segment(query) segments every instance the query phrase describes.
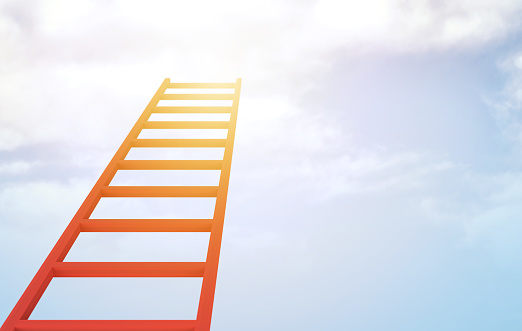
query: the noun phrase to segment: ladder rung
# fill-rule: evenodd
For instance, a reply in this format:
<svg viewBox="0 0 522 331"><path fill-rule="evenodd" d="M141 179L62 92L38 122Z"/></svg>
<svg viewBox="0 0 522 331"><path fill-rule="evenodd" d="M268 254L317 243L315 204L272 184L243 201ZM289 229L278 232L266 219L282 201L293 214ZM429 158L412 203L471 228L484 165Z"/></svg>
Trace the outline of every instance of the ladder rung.
<svg viewBox="0 0 522 331"><path fill-rule="evenodd" d="M167 88L234 88L236 87L236 83L169 83L168 85L167 83Z"/></svg>
<svg viewBox="0 0 522 331"><path fill-rule="evenodd" d="M118 169L123 170L220 170L222 166L222 160L120 160L118 163Z"/></svg>
<svg viewBox="0 0 522 331"><path fill-rule="evenodd" d="M85 219L80 222L80 231L85 232L211 232L212 219Z"/></svg>
<svg viewBox="0 0 522 331"><path fill-rule="evenodd" d="M131 141L131 147L225 147L226 143L226 139L135 139Z"/></svg>
<svg viewBox="0 0 522 331"><path fill-rule="evenodd" d="M143 128L146 129L228 129L229 125L229 121L148 121L143 123Z"/></svg>
<svg viewBox="0 0 522 331"><path fill-rule="evenodd" d="M152 113L231 113L233 107L225 106L204 106L198 107L194 106L190 107L172 106L158 106L156 107L152 107Z"/></svg>
<svg viewBox="0 0 522 331"><path fill-rule="evenodd" d="M101 196L104 197L217 197L218 186L106 186L101 188Z"/></svg>
<svg viewBox="0 0 522 331"><path fill-rule="evenodd" d="M233 94L162 94L164 95L160 95L159 99L162 100L233 100L235 95Z"/></svg>
<svg viewBox="0 0 522 331"><path fill-rule="evenodd" d="M56 262L53 266L53 276L56 277L203 277L205 262Z"/></svg>
<svg viewBox="0 0 522 331"><path fill-rule="evenodd" d="M140 330L161 331L193 331L195 328L196 320L20 320L16 322L15 330L20 331L37 331L46 330L69 331L92 331L103 330L107 331L111 330L118 331L136 331Z"/></svg>

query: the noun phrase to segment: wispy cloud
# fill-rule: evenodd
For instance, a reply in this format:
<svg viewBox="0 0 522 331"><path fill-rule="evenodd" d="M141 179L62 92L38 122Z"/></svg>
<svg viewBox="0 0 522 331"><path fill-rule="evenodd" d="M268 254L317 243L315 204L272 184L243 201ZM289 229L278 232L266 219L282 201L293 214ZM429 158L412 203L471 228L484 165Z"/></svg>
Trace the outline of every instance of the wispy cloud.
<svg viewBox="0 0 522 331"><path fill-rule="evenodd" d="M504 137L508 140L515 143L514 156L519 161L522 151L522 53L518 52L507 56L503 59L499 61L499 67L507 76L507 81L502 91L494 98L488 100L493 115L499 128L503 133Z"/></svg>

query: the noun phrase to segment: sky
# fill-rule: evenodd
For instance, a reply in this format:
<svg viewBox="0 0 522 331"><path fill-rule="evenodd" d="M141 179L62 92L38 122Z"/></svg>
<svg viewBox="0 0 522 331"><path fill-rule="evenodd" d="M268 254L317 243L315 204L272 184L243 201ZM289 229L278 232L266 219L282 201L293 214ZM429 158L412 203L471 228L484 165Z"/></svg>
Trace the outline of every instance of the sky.
<svg viewBox="0 0 522 331"><path fill-rule="evenodd" d="M0 320L4 320L164 78L177 82L234 82L239 76L243 80L212 326L212 330L313 330L324 329L364 331L519 330L522 326L522 221L522 27L520 21L522 2L513 0L435 1L422 0L314 1L28 1L0 0ZM195 319L200 279L54 279L30 318L39 319ZM81 234L66 261L123 261L204 260L208 234ZM208 212L213 201L141 201L128 205L116 199L102 202L93 215L110 217L122 212L139 215L151 210L160 213ZM191 180L214 181L216 174L209 172Z"/></svg>

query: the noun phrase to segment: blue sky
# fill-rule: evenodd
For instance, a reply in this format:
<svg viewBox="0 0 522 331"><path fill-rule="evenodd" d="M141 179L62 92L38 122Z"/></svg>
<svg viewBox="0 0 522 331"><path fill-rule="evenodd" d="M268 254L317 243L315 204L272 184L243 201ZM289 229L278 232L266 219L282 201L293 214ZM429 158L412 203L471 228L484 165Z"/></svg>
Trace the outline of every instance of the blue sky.
<svg viewBox="0 0 522 331"><path fill-rule="evenodd" d="M313 330L329 328L340 330L519 330L522 326L521 303L522 199L522 59L520 18L522 3L518 1L315 1L239 1L218 2L62 1L0 1L0 294L0 319L4 320L163 79L170 76L171 81L232 81L241 76L243 82L212 330ZM62 280L53 282L35 310L33 318L189 318L195 314L197 280L147 282L102 280ZM69 260L123 260L202 259L206 237L202 235L160 237L127 234L113 237L80 236ZM135 205L137 214L148 208L164 209L147 201ZM118 206L109 204L94 212L116 214ZM188 210L184 204L167 206L182 214Z"/></svg>

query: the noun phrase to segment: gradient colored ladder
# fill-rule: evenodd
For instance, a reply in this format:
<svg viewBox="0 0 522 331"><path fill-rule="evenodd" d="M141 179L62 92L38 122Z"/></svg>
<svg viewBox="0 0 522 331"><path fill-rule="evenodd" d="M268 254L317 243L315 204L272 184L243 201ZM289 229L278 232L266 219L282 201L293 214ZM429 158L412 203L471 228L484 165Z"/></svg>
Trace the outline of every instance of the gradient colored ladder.
<svg viewBox="0 0 522 331"><path fill-rule="evenodd" d="M166 78L104 171L2 326L0 331L59 330L149 330L208 331L210 328L229 180L241 83L240 78L234 83L171 83ZM28 320L31 314L53 277L202 277L202 286L196 320ZM211 232L206 262L63 262L80 232ZM89 219L91 214L102 197L217 197L213 219ZM219 186L111 186L110 182L118 170L221 170ZM131 147L224 147L224 160L124 160ZM228 129L227 139L137 139L142 129ZM148 121L152 113L230 113L230 121ZM174 107L157 106L160 100L232 100L232 106ZM165 94L167 88L196 89L234 89L234 94Z"/></svg>

